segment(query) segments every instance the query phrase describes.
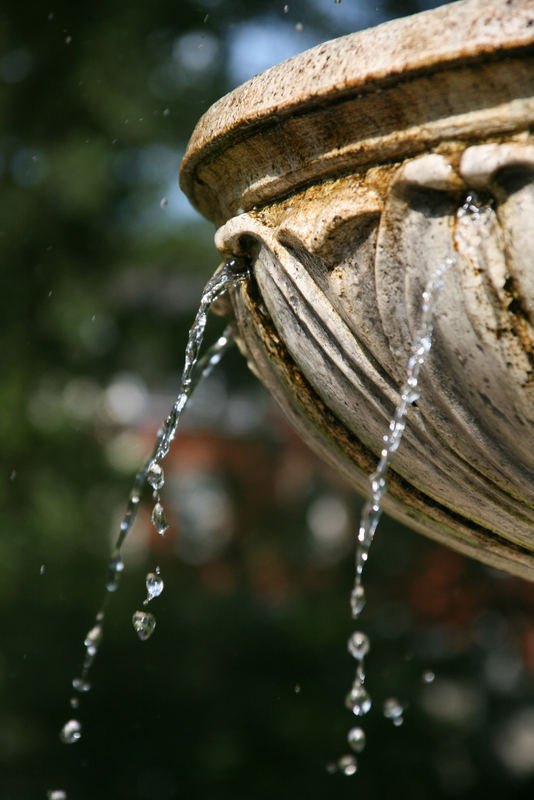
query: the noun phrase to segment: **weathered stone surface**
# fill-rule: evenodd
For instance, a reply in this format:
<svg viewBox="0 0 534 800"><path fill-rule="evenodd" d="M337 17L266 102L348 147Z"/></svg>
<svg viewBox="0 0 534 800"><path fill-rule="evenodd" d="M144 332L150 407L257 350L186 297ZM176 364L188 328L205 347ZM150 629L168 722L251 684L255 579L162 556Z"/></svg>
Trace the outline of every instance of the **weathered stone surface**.
<svg viewBox="0 0 534 800"><path fill-rule="evenodd" d="M328 43L265 72L214 105L198 125L183 162L182 186L200 210L220 226L215 241L222 253L246 254L254 261L254 280L231 298L240 344L255 372L277 398L301 436L364 492L398 395L420 311L422 289L429 275L447 258L454 259L439 300L433 347L422 375L421 397L411 414L402 445L395 456L385 506L390 513L419 530L481 560L534 579L534 34L534 0L467 0Z"/></svg>

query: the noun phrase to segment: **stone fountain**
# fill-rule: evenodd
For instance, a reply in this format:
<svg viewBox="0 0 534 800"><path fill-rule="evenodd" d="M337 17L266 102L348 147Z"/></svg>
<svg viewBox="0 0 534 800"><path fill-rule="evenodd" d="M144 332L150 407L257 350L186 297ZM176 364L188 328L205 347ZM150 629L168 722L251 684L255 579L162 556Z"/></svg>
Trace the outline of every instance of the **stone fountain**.
<svg viewBox="0 0 534 800"><path fill-rule="evenodd" d="M225 310L235 324L239 346L254 372L276 398L298 434L364 494L402 383L420 311L421 292L430 274L447 259L452 259L438 304L433 347L421 377L421 396L410 414L402 445L394 457L384 509L403 523L481 561L534 580L534 0L465 0L325 43L255 77L214 104L197 124L183 161L180 184L195 206L218 227L215 242L222 255L246 256L253 262L253 279L230 294Z"/></svg>

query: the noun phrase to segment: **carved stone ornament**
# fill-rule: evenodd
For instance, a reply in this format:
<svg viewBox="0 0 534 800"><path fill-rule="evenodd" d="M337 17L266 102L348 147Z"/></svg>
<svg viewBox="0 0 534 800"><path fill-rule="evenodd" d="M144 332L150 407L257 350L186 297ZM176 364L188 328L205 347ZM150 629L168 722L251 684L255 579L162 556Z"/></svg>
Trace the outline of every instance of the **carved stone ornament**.
<svg viewBox="0 0 534 800"><path fill-rule="evenodd" d="M481 561L534 580L534 0L466 0L325 43L259 75L217 102L202 118L192 136L182 166L181 185L196 207L217 225L216 244L222 254L247 255L253 262L253 278L229 299L240 346L254 372L271 391L302 438L364 494L396 404L421 310L421 294L428 277L448 258L454 259L438 301L432 349L421 375L421 397L410 411L403 441L392 462L384 508L407 525Z"/></svg>

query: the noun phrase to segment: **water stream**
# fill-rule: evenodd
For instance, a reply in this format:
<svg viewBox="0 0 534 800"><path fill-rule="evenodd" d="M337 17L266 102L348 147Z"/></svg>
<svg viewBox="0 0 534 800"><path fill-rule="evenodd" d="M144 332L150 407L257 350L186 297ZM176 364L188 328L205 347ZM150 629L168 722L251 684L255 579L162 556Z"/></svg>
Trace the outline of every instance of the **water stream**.
<svg viewBox="0 0 534 800"><path fill-rule="evenodd" d="M76 693L70 699L71 710L79 708L80 695L90 692L90 671L102 642L104 621L110 595L117 590L124 567L122 548L135 520L145 484L151 486L153 499L152 523L159 535L164 536L168 527L160 494L165 481L163 469L161 463L169 451L186 404L200 381L210 373L233 343L232 331L228 327L204 355L200 355L210 307L224 293L246 279L248 272L247 262L237 258L229 258L208 282L203 292L197 314L190 330L186 348L184 366L177 398L158 432L152 453L135 477L120 525L119 532L108 566L104 597L94 621L84 640L85 652L80 672L72 681L72 686ZM132 624L140 639L145 640L151 636L156 626L156 620L153 614L145 610L136 610L132 618ZM147 596L143 603L143 607L162 593L164 585L159 566L146 575ZM71 745L81 739L83 726L78 719L70 718L63 726L60 733L61 742Z"/></svg>
<svg viewBox="0 0 534 800"><path fill-rule="evenodd" d="M200 356L209 310L213 302L229 289L246 279L249 265L241 259L231 258L225 262L205 286L196 317L190 331L185 353L185 361L178 396L158 432L152 452L135 478L119 528L119 533L109 561L103 601L84 640L85 652L80 672L71 682L75 693L70 700L71 709L78 709L81 696L90 691L90 671L102 641L105 616L110 596L117 590L124 567L122 548L135 520L145 485L149 485L152 492L152 524L159 535L164 536L168 526L160 492L166 482L162 463L168 453L187 403L197 385L219 362L233 342L231 331L228 327L204 355ZM445 274L454 261L448 258L431 276L422 295L420 326L413 340L399 399L385 435L377 468L369 477L370 499L363 508L357 536L354 585L350 597L352 619L358 620L365 605L366 599L362 577L369 552L382 512L382 499L387 489L386 476L393 456L400 445L409 408L419 398L419 376L431 347L436 305ZM356 662L354 680L344 702L355 717L362 718L370 711L372 702L366 686L365 659L370 649L369 637L363 632L356 629L349 637L347 649ZM135 611L132 618L133 627L141 640L149 639L156 626L156 617L146 609L150 602L162 594L165 582L157 565L146 577L146 596L140 609ZM350 728L347 738L351 752L342 756L328 767L328 771L351 775L357 772L357 755L366 748L366 734L360 724ZM82 735L82 724L77 718L70 718L60 731L61 742L71 744L79 741ZM403 721L403 706L396 698L390 697L383 704L383 715L398 727ZM49 797L67 797L61 790L55 790Z"/></svg>
<svg viewBox="0 0 534 800"><path fill-rule="evenodd" d="M393 455L399 447L406 425L408 409L419 397L419 375L431 348L436 305L445 273L454 262L449 257L431 276L422 294L421 315L420 325L411 346L411 354L407 364L404 381L400 390L400 397L389 425L388 431L383 437L383 445L376 470L369 477L370 499L363 508L357 536L354 585L350 597L351 614L354 621L359 618L366 601L362 577L374 535L382 514L382 499L387 489L386 475ZM346 706L358 718L364 717L371 709L372 701L367 690L364 661L370 649L370 640L364 632L357 630L348 639L348 651L356 662L355 678L345 701ZM403 706L396 698L390 697L383 704L383 714L397 726L403 723ZM357 772L357 759L352 753L341 756L336 765L329 765L329 772L339 771L349 776ZM365 747L366 739L364 730L358 725L348 731L348 743L353 752L360 753Z"/></svg>

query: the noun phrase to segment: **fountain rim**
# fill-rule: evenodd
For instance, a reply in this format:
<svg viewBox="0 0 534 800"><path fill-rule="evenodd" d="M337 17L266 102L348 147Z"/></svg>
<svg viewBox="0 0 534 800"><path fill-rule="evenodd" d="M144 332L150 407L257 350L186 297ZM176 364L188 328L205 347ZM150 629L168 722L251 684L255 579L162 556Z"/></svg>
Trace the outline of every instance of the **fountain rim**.
<svg viewBox="0 0 534 800"><path fill-rule="evenodd" d="M187 146L180 169L180 186L194 206L205 216L218 224L228 216L218 206L215 187L210 187L198 176L202 167L220 157L236 142L245 140L289 117L322 108L327 113L330 106L356 96L364 105L366 99L382 89L416 77L495 57L502 58L534 45L534 1L529 0L458 0L450 4L384 23L376 27L325 42L261 73L224 96L210 107L197 123Z"/></svg>

